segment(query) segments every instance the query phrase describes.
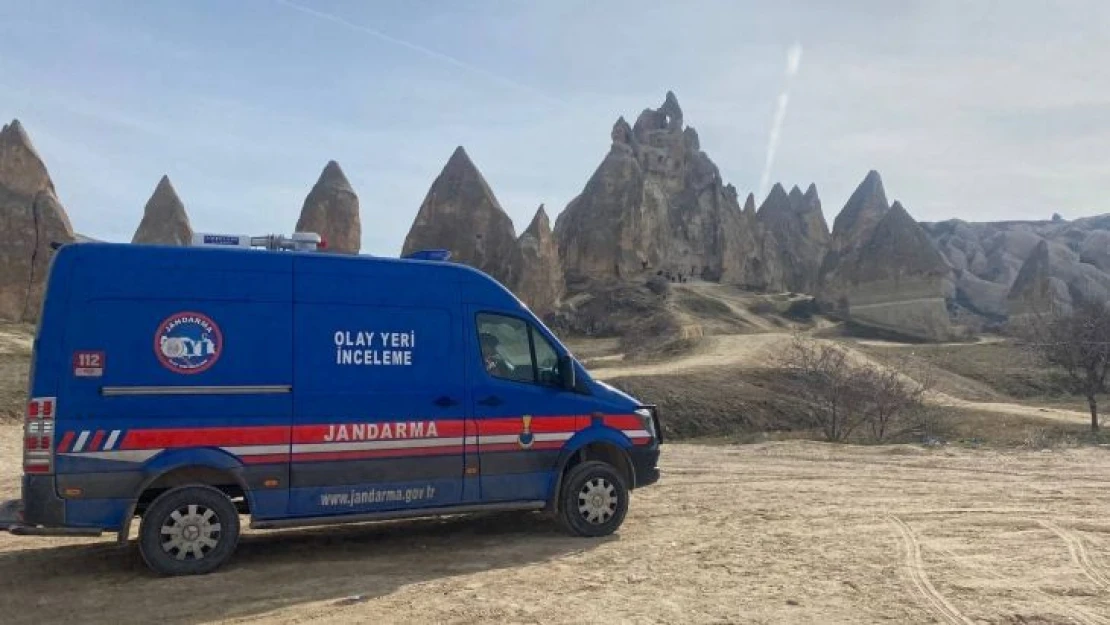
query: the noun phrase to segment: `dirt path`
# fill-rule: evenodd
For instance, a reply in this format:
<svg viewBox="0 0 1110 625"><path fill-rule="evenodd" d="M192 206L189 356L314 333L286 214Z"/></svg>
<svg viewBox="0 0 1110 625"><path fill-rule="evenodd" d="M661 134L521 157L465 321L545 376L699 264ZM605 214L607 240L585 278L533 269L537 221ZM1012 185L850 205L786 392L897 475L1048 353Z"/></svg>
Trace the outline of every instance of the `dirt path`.
<svg viewBox="0 0 1110 625"><path fill-rule="evenodd" d="M692 352L669 362L640 365L603 367L591 373L596 377L604 380L623 377L672 374L706 368L758 368L771 366L777 356L790 347L792 334L779 332L747 335L726 335L705 337L699 347ZM1082 424L1089 421L1089 414L1072 410L1041 407L1009 402L986 402L965 400L943 392L934 391L929 393L929 401L937 405L1006 415L1030 417ZM885 366L863 352L851 348L851 343L838 342L849 350L851 358L857 362Z"/></svg>
<svg viewBox="0 0 1110 625"><path fill-rule="evenodd" d="M116 548L110 540L19 539L0 534L0 620L9 625L48 623L163 623L171 625L210 623L625 623L1107 623L1110 612L1110 453L1090 448L1051 453L935 450L906 447L854 447L795 442L733 447L667 445L661 482L635 494L628 520L617 536L594 541L565 537L544 522L527 515L249 534L229 567L214 576L161 580L147 573L132 550ZM14 495L9 463L4 460L0 497ZM10 458L15 435L3 428L1 458Z"/></svg>

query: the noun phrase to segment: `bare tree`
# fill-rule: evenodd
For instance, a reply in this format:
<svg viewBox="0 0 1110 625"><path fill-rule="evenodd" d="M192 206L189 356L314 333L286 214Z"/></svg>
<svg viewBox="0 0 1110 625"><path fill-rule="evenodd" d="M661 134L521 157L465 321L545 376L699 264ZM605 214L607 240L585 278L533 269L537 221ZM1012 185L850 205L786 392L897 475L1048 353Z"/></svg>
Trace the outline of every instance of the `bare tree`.
<svg viewBox="0 0 1110 625"><path fill-rule="evenodd" d="M906 422L905 416L920 404L931 383L911 379L903 373L904 367L882 367L863 362L853 362L845 347L796 335L791 345L779 358L781 365L797 374L800 379L795 390L795 397L806 412L807 419L812 426L820 429L827 441L845 441L862 428L876 443L913 429L914 425Z"/></svg>
<svg viewBox="0 0 1110 625"><path fill-rule="evenodd" d="M1047 365L1059 367L1065 372L1088 401L1092 432L1099 432L1097 396L1106 392L1106 380L1110 365L1110 309L1105 302L1083 299L1073 305L1070 310L1054 305L1021 316L1011 323L1013 331L1039 359Z"/></svg>
<svg viewBox="0 0 1110 625"><path fill-rule="evenodd" d="M857 399L846 351L832 344L809 340L796 335L792 344L780 357L783 366L794 371L800 378L796 394L811 426L820 428L825 438L831 441L844 441L860 424L859 412L856 408Z"/></svg>
<svg viewBox="0 0 1110 625"><path fill-rule="evenodd" d="M904 375L905 366L894 368L883 368L867 365L861 373L864 393L862 409L873 440L877 442L884 442L888 437L902 434L916 425L904 423L904 418L911 410L921 406L924 395L931 385L930 381L910 379Z"/></svg>

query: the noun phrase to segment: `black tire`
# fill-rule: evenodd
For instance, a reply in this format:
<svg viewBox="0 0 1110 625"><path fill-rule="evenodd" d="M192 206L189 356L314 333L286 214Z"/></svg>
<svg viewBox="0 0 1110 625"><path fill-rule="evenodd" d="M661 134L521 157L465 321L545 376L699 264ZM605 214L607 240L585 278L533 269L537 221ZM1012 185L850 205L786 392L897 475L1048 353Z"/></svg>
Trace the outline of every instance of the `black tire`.
<svg viewBox="0 0 1110 625"><path fill-rule="evenodd" d="M609 463L598 461L587 461L572 468L564 478L560 495L559 520L564 529L572 535L584 537L599 537L611 534L623 523L629 503L629 493L624 476Z"/></svg>
<svg viewBox="0 0 1110 625"><path fill-rule="evenodd" d="M149 568L162 575L198 575L210 573L225 563L236 549L240 530L239 515L233 503L223 492L209 486L183 486L166 491L154 500L142 517L138 541L141 555ZM169 530L165 535L170 538L163 538L163 527Z"/></svg>

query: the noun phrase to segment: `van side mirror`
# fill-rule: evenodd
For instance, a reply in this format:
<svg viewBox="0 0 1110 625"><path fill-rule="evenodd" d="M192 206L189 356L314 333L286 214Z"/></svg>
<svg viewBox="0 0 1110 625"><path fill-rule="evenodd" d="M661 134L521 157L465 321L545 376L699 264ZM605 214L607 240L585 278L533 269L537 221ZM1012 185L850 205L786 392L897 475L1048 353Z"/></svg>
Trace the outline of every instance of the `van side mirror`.
<svg viewBox="0 0 1110 625"><path fill-rule="evenodd" d="M561 387L567 390L574 390L576 386L575 370L573 361L569 355L561 355L558 361Z"/></svg>

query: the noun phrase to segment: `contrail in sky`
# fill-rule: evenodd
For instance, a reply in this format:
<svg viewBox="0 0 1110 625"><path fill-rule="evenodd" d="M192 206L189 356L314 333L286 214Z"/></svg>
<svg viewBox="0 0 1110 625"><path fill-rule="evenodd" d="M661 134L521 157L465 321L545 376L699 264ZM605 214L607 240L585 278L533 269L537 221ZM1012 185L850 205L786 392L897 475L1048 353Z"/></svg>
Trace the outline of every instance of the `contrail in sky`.
<svg viewBox="0 0 1110 625"><path fill-rule="evenodd" d="M778 98L767 148L765 165L761 178L759 190L759 198L765 197L771 174L771 170L780 138L781 129L784 121L789 100L790 85L800 66L803 49L800 43L796 42L789 49L787 53L786 76L786 83Z"/></svg>
<svg viewBox="0 0 1110 625"><path fill-rule="evenodd" d="M472 73L478 74L503 85L543 99L552 104L563 105L561 101L531 87L465 62L453 57L389 35L378 30L352 22L336 15L320 11L286 0L274 0L279 4L308 15L335 23L343 26L372 36L386 42L414 51Z"/></svg>

